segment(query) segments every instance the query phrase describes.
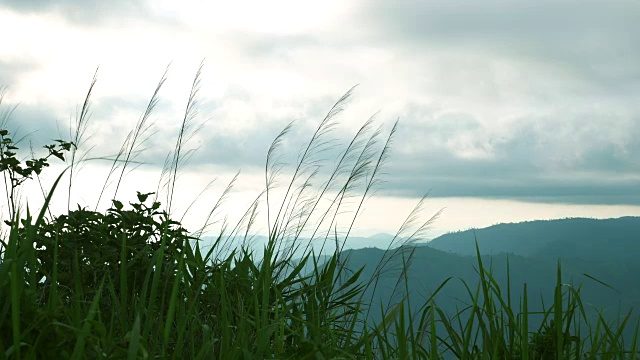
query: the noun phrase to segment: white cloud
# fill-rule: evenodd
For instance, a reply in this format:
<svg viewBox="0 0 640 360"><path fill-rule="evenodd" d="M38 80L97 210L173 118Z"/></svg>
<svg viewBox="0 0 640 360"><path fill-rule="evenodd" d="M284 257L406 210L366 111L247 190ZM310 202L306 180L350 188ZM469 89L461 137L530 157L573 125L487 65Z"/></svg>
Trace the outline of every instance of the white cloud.
<svg viewBox="0 0 640 360"><path fill-rule="evenodd" d="M95 134L96 155L113 152L141 114L167 64L172 63L154 118L158 132L146 160L161 164L173 141L198 64L205 58L198 121L210 119L206 129L193 141L202 151L193 158L193 166L215 166L260 169L269 143L289 120L299 120L293 143L299 144L345 90L360 83L336 134L343 142L372 114L380 109L380 121L401 120L387 175L389 193L415 198L431 187L436 195L492 197L550 202L602 203L640 203L637 195L623 199L618 192L634 190L639 184L640 120L640 52L635 44L640 43L639 9L634 2L555 2L493 1L471 4L453 1L375 1L306 3L286 0L273 2L218 2L191 0L183 3L126 1L87 7L71 0L47 3L9 1L0 6L0 33L5 34L0 52L0 81L9 86L4 101L20 104L13 118L27 132L35 130L38 141L46 141L58 124L64 128L83 99L95 69L100 66L94 97L91 131Z"/></svg>

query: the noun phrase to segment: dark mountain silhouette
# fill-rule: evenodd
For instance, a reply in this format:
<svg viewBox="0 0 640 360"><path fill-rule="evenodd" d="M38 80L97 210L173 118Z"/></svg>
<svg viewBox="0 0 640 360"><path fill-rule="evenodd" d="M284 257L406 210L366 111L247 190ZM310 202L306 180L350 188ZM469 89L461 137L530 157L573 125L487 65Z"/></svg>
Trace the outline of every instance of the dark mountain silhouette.
<svg viewBox="0 0 640 360"><path fill-rule="evenodd" d="M475 241L477 240L482 255L493 255L501 252L533 257L559 257L564 259L573 258L589 261L635 261L640 253L640 217L623 217L615 219L597 219L575 218L557 220L537 221L496 225L482 229L475 229L445 234L424 245L437 249L462 255L476 255Z"/></svg>
<svg viewBox="0 0 640 360"><path fill-rule="evenodd" d="M527 285L530 310L541 310L552 303L558 263L559 259L562 267L562 283L576 287L581 286L581 292L585 307L592 310L595 318L595 309L601 309L606 318L612 321L625 314L630 309L634 309L632 324L627 330L632 331L638 318L640 301L640 217L625 217L616 219L597 220L593 219L568 219L495 225L487 228L446 234L427 243L395 250L397 256L392 256L391 251L369 248L346 251L349 267L353 269L365 268L362 275L365 282L371 283L370 279L381 259L389 259L376 287L370 286L367 295L374 299L374 309L400 299L404 294L404 283L397 284L404 260L397 254L402 250L406 255L413 251L407 274L410 302L418 307L445 279L452 278L435 299L440 307L453 316L468 303L469 295L462 281L474 292L478 283L476 248L477 240L485 267L491 267L493 276L500 285L506 299L508 277L511 285L511 301L517 308L522 296L523 283ZM601 280L615 289L608 287L591 278ZM379 320L374 310L374 319Z"/></svg>

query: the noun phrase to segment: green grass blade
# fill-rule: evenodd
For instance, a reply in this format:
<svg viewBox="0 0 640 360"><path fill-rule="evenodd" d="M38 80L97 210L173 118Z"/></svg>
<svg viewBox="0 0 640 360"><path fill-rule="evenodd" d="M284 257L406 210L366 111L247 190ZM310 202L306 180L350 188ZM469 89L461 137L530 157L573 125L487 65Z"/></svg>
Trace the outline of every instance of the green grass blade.
<svg viewBox="0 0 640 360"><path fill-rule="evenodd" d="M133 360L137 359L139 351L141 337L140 332L141 323L139 314L137 314L134 323L133 328L129 334L129 343L128 347L127 360Z"/></svg>
<svg viewBox="0 0 640 360"><path fill-rule="evenodd" d="M92 322L95 316L98 311L98 306L104 283L104 278L103 278L97 292L94 296L90 308L86 317L83 322L82 327L72 354L70 358L74 360L78 359L82 359L86 357L84 353L85 347L86 337L89 336Z"/></svg>

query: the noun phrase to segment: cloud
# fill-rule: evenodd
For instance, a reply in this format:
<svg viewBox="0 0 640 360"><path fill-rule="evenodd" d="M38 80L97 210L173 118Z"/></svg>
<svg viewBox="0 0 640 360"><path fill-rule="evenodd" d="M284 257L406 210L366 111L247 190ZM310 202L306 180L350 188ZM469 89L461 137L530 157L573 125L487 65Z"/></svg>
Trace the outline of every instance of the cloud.
<svg viewBox="0 0 640 360"><path fill-rule="evenodd" d="M420 196L427 189L432 189L432 196L507 198L544 202L611 204L640 204L640 195L637 190L640 186L640 161L635 154L640 153L640 119L636 114L627 117L605 113L576 113L571 117L558 118L532 115L512 122L507 130L485 127L467 114L439 116L433 110L416 107L396 136L403 141L392 151L394 160L389 163L387 171L398 186L384 191L392 194L411 197ZM411 116L420 118L422 122L411 122Z"/></svg>
<svg viewBox="0 0 640 360"><path fill-rule="evenodd" d="M584 81L606 93L624 94L626 86L631 84L636 91L640 85L640 69L637 65L640 60L640 48L634 45L640 42L640 23L636 20L640 15L640 8L635 1L604 2L600 1L513 1L491 0L471 4L458 1L405 1L376 0L362 2L358 12L359 24L368 32L367 41L385 46L412 49L414 54L421 57L459 49L459 56L469 58L491 56L497 59L507 59L542 63L546 66L563 69L567 75Z"/></svg>
<svg viewBox="0 0 640 360"><path fill-rule="evenodd" d="M15 141L22 140L19 146L22 151L28 150L30 142L34 147L34 149L40 148L46 144L52 144L54 139L63 139L68 138L68 129L65 124L61 124L58 118L52 114L52 108L42 104L38 104L35 106L17 104L7 120L6 126L10 133L11 138ZM11 104L2 104L3 110L15 107Z"/></svg>
<svg viewBox="0 0 640 360"><path fill-rule="evenodd" d="M107 20L113 20L124 17L135 18L145 18L149 13L150 9L145 1L139 0L114 0L106 2L98 1L66 0L4 0L0 6L20 13L29 14L56 14L66 19L72 23L94 26Z"/></svg>
<svg viewBox="0 0 640 360"><path fill-rule="evenodd" d="M149 3L124 0L91 4L69 1L8 1L3 5L21 13L57 13L72 22L96 25L75 42L92 39L94 29L101 41L86 53L112 57L103 68L112 72L105 81L106 96L101 95L102 77L93 110L94 155L112 154L144 110L149 94L135 94L155 84L140 85L140 78L157 78L135 68L157 61L164 65L175 51L190 61L206 53L209 58L204 74L215 74L203 84L216 83L212 93L204 91L197 121L210 119L188 146L199 148L191 160L191 167L212 165L261 172L270 143L290 120L299 120L281 151L295 161L298 151L341 92L360 82L344 125L335 134L343 145L349 141L354 128L382 106L384 119L400 118L400 125L386 170L384 192L409 197L421 196L426 189L433 189L432 195L522 199L547 202L640 204L637 194L640 182L640 117L640 46L640 9L636 2L512 1L491 0L475 4L452 1L362 1L331 22L332 13L315 18L311 11L304 12L312 25L289 28L270 18L252 30L246 17L238 28L227 18L225 27L206 17L204 8L189 7L168 26L159 22L160 11ZM163 95L154 115L158 130L139 160L161 166L168 151L172 150L186 94L174 92L166 102ZM50 106L43 100L20 105L14 117L42 143L55 131L56 121L65 123L74 110L62 101ZM37 46L51 61L16 56L34 51L25 48L0 58L0 82L16 83L39 67L41 73L60 74L65 59L57 58L58 47ZM22 93L41 98L45 87L51 101L75 80L58 75L31 92L25 84ZM141 33L104 25L117 20L156 21ZM159 46L138 47L145 38L157 39ZM128 62L131 68L123 78L113 74ZM75 34L64 23L60 35ZM32 42L21 39L11 50ZM201 14L192 25L189 15ZM241 14L243 9L236 6L231 13ZM334 152L326 152L326 158L336 157ZM66 52L77 48L66 43ZM37 84L35 75L27 85ZM148 48L163 49L148 54Z"/></svg>
<svg viewBox="0 0 640 360"><path fill-rule="evenodd" d="M471 113L447 111L435 106L408 104L400 114L401 121L383 177L382 193L406 197L419 197L429 188L435 197L481 197L546 202L640 205L640 196L634 196L640 186L640 160L634 155L640 153L640 119L632 114L592 113L584 109L568 112L561 120L552 115L529 115L509 122L507 128L487 126ZM238 90L231 90L218 100L202 102L193 126L206 119L210 119L187 145L187 149L198 148L189 162L189 169L216 166L235 171L263 172L267 150L273 140L289 121L298 120L280 150L285 162L291 165L332 103L328 101L310 101L316 104L327 103L326 109L318 105L302 113L265 111L259 106L244 114L236 111L252 106L253 96ZM97 97L88 133L94 136L88 143L95 146L92 156L113 155L146 107L147 98ZM59 134L58 125L65 134L67 124L44 104L36 103L18 107L12 118L20 125L22 133L31 133L35 144L50 142L52 134ZM157 168L161 167L168 152L173 149L179 124L175 122L171 127L166 121L157 123L153 129L158 131L144 146L145 150L138 159ZM329 167L354 133L341 125L331 134L341 145L319 155ZM179 119L181 114L170 115L170 107L161 101L151 120ZM291 109L300 108L293 102Z"/></svg>
<svg viewBox="0 0 640 360"><path fill-rule="evenodd" d="M358 12L365 26L381 39L396 38L415 44L430 44L437 43L450 46L468 46L476 49L484 47L487 51L500 50L516 54L524 50L530 55L535 52L546 57L553 57L585 51L596 53L603 49L619 48L623 44L627 44L639 36L632 30L640 28L635 19L640 11L636 2L631 0L612 3L597 1L545 1L531 2L523 0L515 1L492 0L470 4L465 2L440 0L426 2L417 0L398 2L387 0L362 1ZM629 49L633 53L639 50ZM553 49L552 53L544 52Z"/></svg>
<svg viewBox="0 0 640 360"><path fill-rule="evenodd" d="M18 82L21 77L37 69L39 65L33 61L22 59L0 59L0 89L4 87L9 88L14 84Z"/></svg>
<svg viewBox="0 0 640 360"><path fill-rule="evenodd" d="M413 92L398 109L402 124L387 169L390 187L385 192L414 197L431 188L434 196L467 196L526 199L532 201L582 203L639 203L639 196L634 196L640 184L640 163L634 155L640 153L640 135L637 98L640 94L640 49L633 44L640 43L640 9L635 2L559 2L491 1L474 4L446 1L363 1L355 8L352 29L362 35L353 42L383 49L394 55L391 74ZM390 76L386 83L395 84Z"/></svg>

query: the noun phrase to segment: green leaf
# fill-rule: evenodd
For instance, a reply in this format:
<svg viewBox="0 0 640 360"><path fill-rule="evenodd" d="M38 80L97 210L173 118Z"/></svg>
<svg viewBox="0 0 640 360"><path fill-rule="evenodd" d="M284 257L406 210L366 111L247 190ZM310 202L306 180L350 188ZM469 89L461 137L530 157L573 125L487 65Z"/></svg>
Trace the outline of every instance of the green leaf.
<svg viewBox="0 0 640 360"><path fill-rule="evenodd" d="M154 192L148 193L143 194L139 192L137 192L137 197L140 203L144 203L147 200L148 196L154 194Z"/></svg>
<svg viewBox="0 0 640 360"><path fill-rule="evenodd" d="M118 210L122 210L123 206L122 202L121 202L117 200L112 200L113 204L117 211Z"/></svg>

